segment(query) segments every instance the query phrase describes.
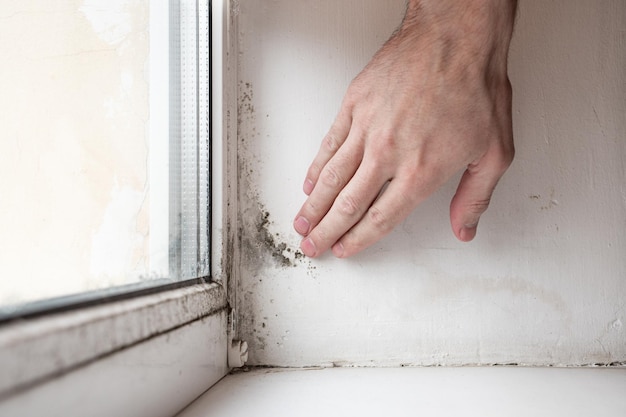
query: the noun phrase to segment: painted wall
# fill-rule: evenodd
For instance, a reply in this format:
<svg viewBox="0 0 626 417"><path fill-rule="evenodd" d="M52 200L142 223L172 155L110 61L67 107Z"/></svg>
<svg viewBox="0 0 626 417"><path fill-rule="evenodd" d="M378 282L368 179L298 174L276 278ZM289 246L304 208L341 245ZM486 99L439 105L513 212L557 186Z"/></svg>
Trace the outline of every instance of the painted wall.
<svg viewBox="0 0 626 417"><path fill-rule="evenodd" d="M0 305L60 295L135 281L152 273L149 260L149 201L148 173L149 139L148 135L149 105L148 64L149 56L149 3L142 0L54 0L2 0L0 8L0 126Z"/></svg>
<svg viewBox="0 0 626 417"><path fill-rule="evenodd" d="M234 8L239 24L238 149L240 168L239 210L241 255L237 287L238 332L250 345L250 363L287 366L358 364L362 365L512 363L537 364L585 364L626 361L626 139L626 2L592 0L522 1L510 56L510 73L514 90L514 129L517 153L515 162L500 183L488 212L482 218L477 238L471 244L457 243L450 230L447 207L459 180L455 178L419 208L387 238L354 258L339 261L329 255L318 260L305 259L295 252L300 240L290 225L305 196L300 189L307 168L338 109L347 85L400 22L405 1L351 0L278 0L270 1L240 1Z"/></svg>

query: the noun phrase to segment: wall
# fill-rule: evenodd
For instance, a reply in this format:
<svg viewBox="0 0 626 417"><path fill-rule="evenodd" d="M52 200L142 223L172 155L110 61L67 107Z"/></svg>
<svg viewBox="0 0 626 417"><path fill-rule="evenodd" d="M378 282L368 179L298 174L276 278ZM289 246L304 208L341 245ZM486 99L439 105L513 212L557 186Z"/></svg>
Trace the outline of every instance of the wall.
<svg viewBox="0 0 626 417"><path fill-rule="evenodd" d="M412 213L390 236L352 259L338 260L329 255L316 260L306 259L296 253L299 239L290 224L305 197L300 189L307 168L338 109L347 85L399 23L403 12L404 0L240 1L235 8L239 26L238 138L240 173L239 205L241 258L238 267L238 332L250 345L250 364L290 366L321 365L431 365L512 363L535 364L583 364L625 361L626 251L626 141L626 3L618 0L526 1L521 2L510 57L510 74L514 88L514 128L517 152L515 162L500 183L488 212L482 218L477 238L470 244L457 243L450 230L447 210L458 176Z"/></svg>

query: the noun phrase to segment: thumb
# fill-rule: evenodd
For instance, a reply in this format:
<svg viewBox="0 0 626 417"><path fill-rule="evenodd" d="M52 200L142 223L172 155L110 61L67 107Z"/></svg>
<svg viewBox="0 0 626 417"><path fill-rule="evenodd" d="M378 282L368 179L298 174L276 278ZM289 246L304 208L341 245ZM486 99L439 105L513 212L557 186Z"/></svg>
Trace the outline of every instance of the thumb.
<svg viewBox="0 0 626 417"><path fill-rule="evenodd" d="M512 161L512 156L507 157L502 154L497 157L488 153L477 163L469 165L462 177L456 192L451 202L450 211L451 226L456 237L461 241L470 241L475 237L480 216L487 210L493 192L499 180Z"/></svg>

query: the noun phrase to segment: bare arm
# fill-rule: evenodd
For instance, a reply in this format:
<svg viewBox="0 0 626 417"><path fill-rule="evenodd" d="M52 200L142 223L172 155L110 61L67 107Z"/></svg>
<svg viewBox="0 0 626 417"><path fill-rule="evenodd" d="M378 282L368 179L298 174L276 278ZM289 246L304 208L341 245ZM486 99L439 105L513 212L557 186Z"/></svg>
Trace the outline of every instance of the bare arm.
<svg viewBox="0 0 626 417"><path fill-rule="evenodd" d="M350 85L339 112L306 175L304 191L309 196L295 218L294 227L303 237L301 248L307 256L316 257L331 248L336 257L346 257L356 253L380 239L410 214L413 209L458 171L466 168L450 207L451 228L458 239L468 241L474 238L480 215L486 210L496 184L512 161L514 153L511 122L511 89L507 73L507 58L517 0L410 0L401 26Z"/></svg>

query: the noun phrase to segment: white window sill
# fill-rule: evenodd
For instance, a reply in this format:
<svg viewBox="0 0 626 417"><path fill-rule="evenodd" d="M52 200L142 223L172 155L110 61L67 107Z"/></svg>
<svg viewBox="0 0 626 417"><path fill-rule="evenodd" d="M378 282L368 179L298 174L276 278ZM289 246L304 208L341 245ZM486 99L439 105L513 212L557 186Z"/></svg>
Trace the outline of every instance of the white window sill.
<svg viewBox="0 0 626 417"><path fill-rule="evenodd" d="M377 416L418 416L423 415L480 417L549 416L583 416L622 417L626 415L626 368L582 368L459 367L455 368L337 368L298 370L272 369L260 369L229 375L182 412L178 417L251 416L316 416Z"/></svg>

